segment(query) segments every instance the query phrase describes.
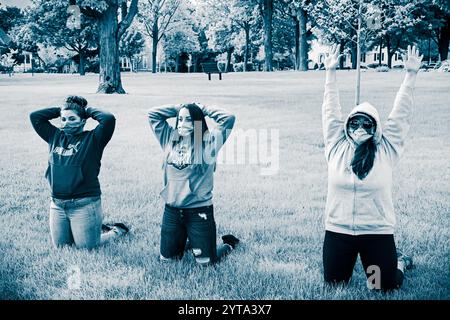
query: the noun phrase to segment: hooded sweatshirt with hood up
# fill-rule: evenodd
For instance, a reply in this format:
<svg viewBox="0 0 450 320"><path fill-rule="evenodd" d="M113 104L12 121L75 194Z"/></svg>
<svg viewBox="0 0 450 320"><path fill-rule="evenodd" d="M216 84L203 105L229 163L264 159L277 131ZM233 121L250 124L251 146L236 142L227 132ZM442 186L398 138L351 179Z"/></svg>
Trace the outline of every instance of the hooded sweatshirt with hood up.
<svg viewBox="0 0 450 320"><path fill-rule="evenodd" d="M354 108L345 120L342 116L336 81L326 83L322 110L322 114L325 154L328 166L328 190L325 214L325 228L329 231L352 235L375 234L393 234L396 222L392 198L392 172L399 159L404 147L404 141L409 130L412 116L413 100L413 88L402 85L396 96L393 108L383 128L377 111L373 106L365 102ZM375 143L377 147L373 167L362 181L353 173L351 163L357 146L347 132L347 122L355 113L364 113L376 120L376 130L374 134Z"/></svg>

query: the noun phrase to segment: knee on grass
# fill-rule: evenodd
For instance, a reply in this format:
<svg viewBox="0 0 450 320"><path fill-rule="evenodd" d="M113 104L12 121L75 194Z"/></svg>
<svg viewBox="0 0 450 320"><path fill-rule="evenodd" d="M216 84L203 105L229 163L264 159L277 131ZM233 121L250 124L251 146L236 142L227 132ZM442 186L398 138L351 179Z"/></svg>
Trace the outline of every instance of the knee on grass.
<svg viewBox="0 0 450 320"><path fill-rule="evenodd" d="M171 262L175 262L181 260L181 256L166 257L161 254L160 253L159 260L162 262L170 263Z"/></svg>
<svg viewBox="0 0 450 320"><path fill-rule="evenodd" d="M195 259L197 264L200 265L204 266L212 264L211 263L211 259L208 257L196 257Z"/></svg>
<svg viewBox="0 0 450 320"><path fill-rule="evenodd" d="M200 256L202 253L201 249L193 248L192 251L194 255L196 261L198 265L209 265L211 262L211 258L209 257L200 257Z"/></svg>

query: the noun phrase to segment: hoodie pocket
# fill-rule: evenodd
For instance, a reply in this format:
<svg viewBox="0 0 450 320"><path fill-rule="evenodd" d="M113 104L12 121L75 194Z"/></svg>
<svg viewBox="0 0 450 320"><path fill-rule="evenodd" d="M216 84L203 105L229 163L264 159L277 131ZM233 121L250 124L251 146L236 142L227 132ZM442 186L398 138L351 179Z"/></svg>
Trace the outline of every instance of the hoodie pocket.
<svg viewBox="0 0 450 320"><path fill-rule="evenodd" d="M181 207L189 205L196 197L196 194L192 192L189 179L177 180L173 179L169 179L167 183L163 189L160 194L168 205L176 207Z"/></svg>
<svg viewBox="0 0 450 320"><path fill-rule="evenodd" d="M83 176L82 171L80 165L71 165L73 166L53 164L50 163L48 167L45 175L51 187L54 194L71 195L80 185L83 181Z"/></svg>

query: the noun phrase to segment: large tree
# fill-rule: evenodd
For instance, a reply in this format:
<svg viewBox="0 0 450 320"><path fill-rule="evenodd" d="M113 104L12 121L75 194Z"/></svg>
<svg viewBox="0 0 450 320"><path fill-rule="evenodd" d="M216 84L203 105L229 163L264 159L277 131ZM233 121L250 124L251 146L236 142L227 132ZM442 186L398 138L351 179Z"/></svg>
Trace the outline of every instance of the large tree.
<svg viewBox="0 0 450 320"><path fill-rule="evenodd" d="M203 0L200 10L204 12L204 16L208 18L205 23L211 46L215 49L227 53L227 71L231 63L231 55L236 49L240 51L243 42L243 53L244 61L243 70L247 72L248 61L251 48L252 31L255 27L258 19L259 14L257 8L257 1L253 0Z"/></svg>
<svg viewBox="0 0 450 320"><path fill-rule="evenodd" d="M14 7L7 7L3 8L0 8L0 28L6 33L7 33L16 25L17 25L20 20L23 19L23 14L20 8Z"/></svg>
<svg viewBox="0 0 450 320"><path fill-rule="evenodd" d="M313 1L309 0L283 0L278 3L278 7L281 14L291 19L294 36L294 47L295 61L294 66L296 70L304 71L308 71L308 56L309 46L308 41L312 34L309 26L308 25L310 21L308 10Z"/></svg>
<svg viewBox="0 0 450 320"><path fill-rule="evenodd" d="M432 0L431 6L428 0L416 0L418 3L419 10L422 15L427 14L427 19L424 19L425 24L422 29L428 29L431 33L433 40L437 43L439 52L440 60L448 60L450 39L450 2L447 0ZM424 36L428 36L427 32L423 32Z"/></svg>
<svg viewBox="0 0 450 320"><path fill-rule="evenodd" d="M229 1L230 4L229 9L229 16L231 20L238 28L243 31L245 40L244 51L244 59L243 72L247 71L248 65L248 61L251 48L251 32L257 23L258 15L257 7L255 6L256 2L248 0L235 0L233 1Z"/></svg>
<svg viewBox="0 0 450 320"><path fill-rule="evenodd" d="M231 63L232 55L235 49L235 38L238 32L237 26L234 25L228 14L230 11L227 1L223 0L216 1L214 0L204 0L199 2L198 11L199 16L207 37L209 47L213 49L214 51L227 54L225 71L231 71Z"/></svg>
<svg viewBox="0 0 450 320"><path fill-rule="evenodd" d="M342 54L349 42L356 41L357 16L358 12L354 0L325 0L323 1L318 1L316 5L312 6L309 14L314 21L315 28L319 38L322 38L323 42L339 44L340 53ZM338 67L343 68L344 62L342 58Z"/></svg>
<svg viewBox="0 0 450 320"><path fill-rule="evenodd" d="M157 51L159 42L166 33L174 29L174 28L180 20L177 16L177 11L178 11L182 0L143 0L140 4L139 15L138 13L139 19L144 25L146 33L152 40L152 73L156 73L157 59Z"/></svg>
<svg viewBox="0 0 450 320"><path fill-rule="evenodd" d="M263 15L264 29L264 42L265 64L265 71L273 71L273 49L272 36L273 24L274 0L259 0L259 6L262 17Z"/></svg>
<svg viewBox="0 0 450 320"><path fill-rule="evenodd" d="M197 37L193 30L191 26L187 24L182 24L175 30L166 33L162 39L162 45L166 64L170 61L175 61L175 72L180 72L181 60L182 54L190 55L191 54L199 49L199 44L197 40Z"/></svg>
<svg viewBox="0 0 450 320"><path fill-rule="evenodd" d="M376 0L371 3L377 7L380 13L380 27L375 35L372 47L377 45L380 49L384 46L386 46L388 67L391 68L393 55L400 49L406 49L407 45L416 41L418 37L417 32L417 25L421 22L421 17L413 14L416 9L415 1L405 0ZM379 62L381 63L381 56Z"/></svg>
<svg viewBox="0 0 450 320"><path fill-rule="evenodd" d="M129 28L124 35L120 41L119 47L120 51L120 56L127 57L130 62L132 71L136 71L134 68L134 61L137 61L138 56L143 50L145 46L145 41L144 37L141 32L140 33L137 29L133 29Z"/></svg>
<svg viewBox="0 0 450 320"><path fill-rule="evenodd" d="M123 94L125 91L122 86L120 71L119 50L119 41L132 22L138 10L138 0L77 0L68 0L71 5L75 4L79 5L83 14L96 19L98 26L100 50L100 75L99 80L98 93L118 93Z"/></svg>
<svg viewBox="0 0 450 320"><path fill-rule="evenodd" d="M80 75L85 75L85 63L87 58L92 52L98 50L98 33L96 21L88 17L83 17L76 26L71 27L68 21L71 17L71 13L68 9L67 0L33 0L33 7L29 10L28 23L37 41L48 46L53 46L57 48L63 47L69 51L74 52L78 55L78 70Z"/></svg>
<svg viewBox="0 0 450 320"><path fill-rule="evenodd" d="M24 15L20 8L12 7L8 7L4 8L0 8L0 54L5 54L10 53L9 57L12 53L8 51L12 43L11 42L11 37L7 34L15 27L23 23Z"/></svg>

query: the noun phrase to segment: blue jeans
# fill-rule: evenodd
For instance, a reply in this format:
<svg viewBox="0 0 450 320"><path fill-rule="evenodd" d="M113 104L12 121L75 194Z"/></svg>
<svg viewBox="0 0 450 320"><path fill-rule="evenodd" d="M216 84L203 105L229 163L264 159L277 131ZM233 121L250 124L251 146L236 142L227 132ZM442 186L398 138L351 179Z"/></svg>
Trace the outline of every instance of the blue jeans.
<svg viewBox="0 0 450 320"><path fill-rule="evenodd" d="M181 259L184 253L186 242L189 238L191 248L196 260L200 264L218 263L220 259L231 251L230 245L221 245L216 248L216 227L212 205L204 207L180 209L172 207L166 204L163 217L161 232L161 239L160 248L161 260L174 259Z"/></svg>
<svg viewBox="0 0 450 320"><path fill-rule="evenodd" d="M105 242L110 240L114 233L112 232L102 235L101 232L102 218L103 218L101 202L101 196L90 197L75 199L65 200L53 198L50 205L50 228L52 241L55 247L74 244L78 248L83 248L92 249Z"/></svg>

